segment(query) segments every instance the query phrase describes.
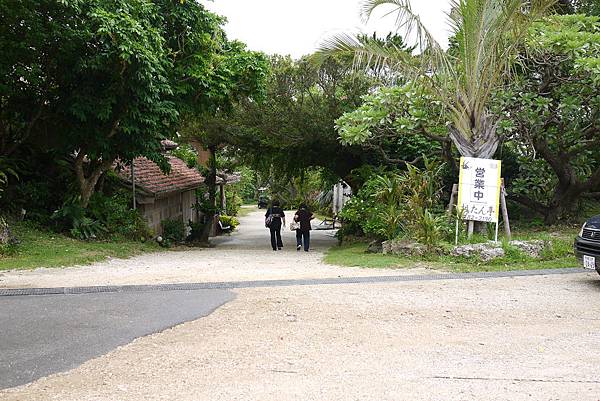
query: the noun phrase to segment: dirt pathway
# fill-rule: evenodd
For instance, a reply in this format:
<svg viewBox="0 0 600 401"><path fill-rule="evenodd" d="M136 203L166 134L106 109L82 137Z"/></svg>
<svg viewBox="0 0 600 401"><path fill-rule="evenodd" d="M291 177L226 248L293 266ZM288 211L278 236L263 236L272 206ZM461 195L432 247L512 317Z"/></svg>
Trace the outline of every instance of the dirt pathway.
<svg viewBox="0 0 600 401"><path fill-rule="evenodd" d="M284 247L283 251L273 252L270 246L268 230L264 228L264 210L254 212L241 219L241 224L237 231L232 234L211 239L216 247L211 249L185 248L181 250L147 254L127 259L113 259L88 266L79 266L64 268L42 268L29 271L5 271L0 273L0 288L80 286L204 282L312 278L428 273L427 269L369 269L338 267L325 265L322 261L324 251L337 243L331 231L312 230L311 252L295 251L295 233L286 229L282 232ZM293 212L288 212L288 217L292 216Z"/></svg>

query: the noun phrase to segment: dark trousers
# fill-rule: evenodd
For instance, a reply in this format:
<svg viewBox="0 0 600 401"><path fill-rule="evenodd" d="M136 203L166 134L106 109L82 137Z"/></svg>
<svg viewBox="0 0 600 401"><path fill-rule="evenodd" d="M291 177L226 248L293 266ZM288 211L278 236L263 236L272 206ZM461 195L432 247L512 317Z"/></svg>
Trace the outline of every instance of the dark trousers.
<svg viewBox="0 0 600 401"><path fill-rule="evenodd" d="M310 231L308 231L296 230L296 234L297 246L301 246L303 244L305 252L309 250L310 242Z"/></svg>
<svg viewBox="0 0 600 401"><path fill-rule="evenodd" d="M283 247L281 236L281 227L277 228L270 228L270 232L271 244L273 250L277 250L277 248L279 248Z"/></svg>

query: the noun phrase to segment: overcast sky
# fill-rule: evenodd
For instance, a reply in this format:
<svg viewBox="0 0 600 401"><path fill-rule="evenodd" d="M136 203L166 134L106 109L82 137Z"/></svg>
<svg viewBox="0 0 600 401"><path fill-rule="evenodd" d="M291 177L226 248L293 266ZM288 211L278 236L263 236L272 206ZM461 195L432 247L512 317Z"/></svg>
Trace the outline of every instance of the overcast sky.
<svg viewBox="0 0 600 401"><path fill-rule="evenodd" d="M372 18L368 25L363 24L360 17L360 0L200 0L208 9L229 19L225 29L231 39L237 39L246 43L250 49L263 51L270 54L289 54L296 58L314 52L322 41L329 36L341 32L354 33L361 32L372 33L376 30L382 37L393 29L394 16L383 17L383 12ZM412 0L413 10L419 14L422 20L437 40L445 46L448 37L445 13L449 7L449 0Z"/></svg>

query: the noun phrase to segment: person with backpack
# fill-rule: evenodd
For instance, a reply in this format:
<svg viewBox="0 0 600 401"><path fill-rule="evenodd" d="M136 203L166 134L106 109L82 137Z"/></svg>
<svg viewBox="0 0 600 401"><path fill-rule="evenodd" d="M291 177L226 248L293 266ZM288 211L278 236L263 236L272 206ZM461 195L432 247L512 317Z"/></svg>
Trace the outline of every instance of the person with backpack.
<svg viewBox="0 0 600 401"><path fill-rule="evenodd" d="M271 207L268 208L265 217L265 225L270 231L271 244L273 251L281 250L283 246L281 235L281 230L282 226L285 226L285 215L283 210L280 206L279 200L273 200Z"/></svg>
<svg viewBox="0 0 600 401"><path fill-rule="evenodd" d="M305 204L301 204L300 207L294 216L294 221L300 224L296 230L297 248L296 248L298 252L301 249L303 244L305 253L309 251L310 244L310 240L311 220L314 219L314 215L310 212Z"/></svg>

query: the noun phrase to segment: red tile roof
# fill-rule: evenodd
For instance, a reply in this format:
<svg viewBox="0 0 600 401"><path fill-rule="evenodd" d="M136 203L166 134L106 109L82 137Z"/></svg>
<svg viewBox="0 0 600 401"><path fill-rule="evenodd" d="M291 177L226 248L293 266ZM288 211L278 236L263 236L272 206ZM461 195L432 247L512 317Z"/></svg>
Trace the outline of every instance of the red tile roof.
<svg viewBox="0 0 600 401"><path fill-rule="evenodd" d="M199 187L204 181L204 177L195 169L189 168L184 161L173 156L166 156L171 166L171 172L168 174L163 174L158 165L149 159L142 157L134 159L134 173L136 186L145 192L156 197L161 197L169 193L185 191ZM131 171L128 167L117 172L123 179L131 183Z"/></svg>

